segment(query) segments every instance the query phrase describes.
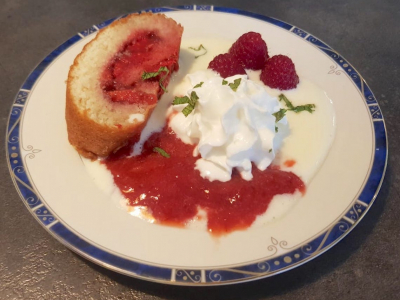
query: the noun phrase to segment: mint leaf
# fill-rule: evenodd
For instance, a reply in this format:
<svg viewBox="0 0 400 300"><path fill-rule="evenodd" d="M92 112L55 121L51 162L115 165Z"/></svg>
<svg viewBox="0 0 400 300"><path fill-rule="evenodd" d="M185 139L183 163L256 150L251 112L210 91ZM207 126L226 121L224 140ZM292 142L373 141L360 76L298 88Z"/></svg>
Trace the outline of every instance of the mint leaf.
<svg viewBox="0 0 400 300"><path fill-rule="evenodd" d="M232 90L236 92L241 82L241 78L237 79L235 79L234 82L229 84L229 86Z"/></svg>
<svg viewBox="0 0 400 300"><path fill-rule="evenodd" d="M193 106L196 106L194 105L198 102L197 101L199 98L194 90L193 92L192 90L190 99L189 103Z"/></svg>
<svg viewBox="0 0 400 300"><path fill-rule="evenodd" d="M161 148L157 147L154 147L153 150L153 152L156 152L163 156L163 157L170 158L170 156L166 151Z"/></svg>
<svg viewBox="0 0 400 300"><path fill-rule="evenodd" d="M166 72L167 74L169 73L169 69L167 67L163 66L162 68L161 66L157 72L143 72L142 77L143 81L144 80L156 77L162 72Z"/></svg>
<svg viewBox="0 0 400 300"><path fill-rule="evenodd" d="M314 112L315 110L316 105L314 104L310 104L300 105L295 107L292 103L285 95L281 94L277 97L279 97L279 101L284 101L287 108L286 110L285 109L281 109L280 111L273 114L276 118L276 122L277 122L284 117L282 116L281 115L282 111L294 111L296 113L302 112L303 111L307 111L310 113Z"/></svg>
<svg viewBox="0 0 400 300"><path fill-rule="evenodd" d="M201 82L199 83L192 88L198 88L202 86L204 82Z"/></svg>
<svg viewBox="0 0 400 300"><path fill-rule="evenodd" d="M200 46L196 48L194 47L189 47L189 49L191 49L195 51L201 51L199 50L204 49L205 51L205 52L199 55L195 56L195 60L196 59L201 56L205 55L207 52L207 50L201 43Z"/></svg>
<svg viewBox="0 0 400 300"><path fill-rule="evenodd" d="M295 109L294 108L294 107L290 100L285 96L286 95L281 94L277 97L279 97L279 101L283 100L285 103L285 104L289 110Z"/></svg>
<svg viewBox="0 0 400 300"><path fill-rule="evenodd" d="M188 96L183 96L185 97L175 97L175 98L172 103L173 105L186 104L190 102L190 100Z"/></svg>
<svg viewBox="0 0 400 300"><path fill-rule="evenodd" d="M292 111L296 112L297 113L303 111L308 111L309 113L313 113L311 112L315 111L315 106L316 108L315 104L305 104L307 105L303 105L295 107Z"/></svg>
<svg viewBox="0 0 400 300"><path fill-rule="evenodd" d="M287 111L286 109L280 109L279 111L272 114L276 118L275 122L279 122L285 115Z"/></svg>
<svg viewBox="0 0 400 300"><path fill-rule="evenodd" d="M182 112L185 116L186 117L192 112L199 98L194 90L193 92L192 90L190 97L190 99L188 96L180 97L175 97L172 104L175 105L184 104L188 104L182 111Z"/></svg>
<svg viewBox="0 0 400 300"><path fill-rule="evenodd" d="M182 111L182 112L185 116L186 117L193 111L194 107L195 106L193 106L189 104L189 105L186 106Z"/></svg>
<svg viewBox="0 0 400 300"><path fill-rule="evenodd" d="M168 92L164 86L163 87L163 82L169 73L169 69L167 67L163 66L159 68L160 69L156 72L143 72L142 76L142 80L146 80L152 78L154 78L161 74L162 72L166 72L165 76L164 77L160 77L159 83L160 87L165 91L163 92Z"/></svg>

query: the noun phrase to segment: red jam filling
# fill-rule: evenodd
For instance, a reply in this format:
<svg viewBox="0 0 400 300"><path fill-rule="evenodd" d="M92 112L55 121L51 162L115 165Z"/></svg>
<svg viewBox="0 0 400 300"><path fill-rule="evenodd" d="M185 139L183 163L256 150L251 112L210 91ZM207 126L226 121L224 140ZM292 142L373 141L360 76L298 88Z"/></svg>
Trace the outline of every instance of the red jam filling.
<svg viewBox="0 0 400 300"><path fill-rule="evenodd" d="M178 69L178 59L179 55L174 48L165 43L158 33L153 31L140 31L133 34L113 58L103 72L101 78L101 86L105 94L114 102L119 102L131 104L135 103L140 104L155 104L164 91L160 86L160 80L162 80L162 85L167 86L172 72ZM142 76L144 72L157 72L160 67L167 67L170 73L163 72L159 75L149 79L143 80Z"/></svg>
<svg viewBox="0 0 400 300"><path fill-rule="evenodd" d="M210 181L201 177L199 171L194 169L195 161L199 158L193 157L193 146L185 144L179 140L170 128L166 127L161 133L153 134L145 144L141 155L128 158L129 150L123 149L106 160L105 164L112 173L116 184L127 199L130 206L146 206L157 221L162 224L181 226L195 217L199 208L207 212L207 227L212 234L217 236L248 228L255 220L257 216L263 214L267 209L273 197L279 194L293 194L297 189L304 194L305 186L301 179L291 172L286 172L272 166L264 171L253 168L253 178L250 182L243 180L237 172L233 172L232 178L229 182ZM169 159L153 151L154 147L163 148L171 157Z"/></svg>

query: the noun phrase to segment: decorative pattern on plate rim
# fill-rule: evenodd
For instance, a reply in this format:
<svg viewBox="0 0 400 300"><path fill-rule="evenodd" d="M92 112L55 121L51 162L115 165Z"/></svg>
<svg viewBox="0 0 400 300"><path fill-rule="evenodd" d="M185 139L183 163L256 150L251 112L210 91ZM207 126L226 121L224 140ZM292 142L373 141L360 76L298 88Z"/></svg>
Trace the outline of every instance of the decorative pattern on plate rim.
<svg viewBox="0 0 400 300"><path fill-rule="evenodd" d="M27 98L29 94L29 91L27 90L23 90L21 89L18 93L15 100L14 105L24 105Z"/></svg>
<svg viewBox="0 0 400 300"><path fill-rule="evenodd" d="M78 35L82 37L83 38L99 30L99 28L94 26L91 27L85 30L78 33Z"/></svg>
<svg viewBox="0 0 400 300"><path fill-rule="evenodd" d="M25 150L37 150L30 146L24 149L20 143L19 135L21 115L23 107L20 106L17 102L20 98L21 92L19 92L16 97L16 101L11 110L8 123L6 143L6 147L7 159L11 176L19 194L25 204L29 210L43 204L42 203L33 188L25 171L24 160L31 155L35 155L33 151L30 153L24 153L25 157L21 153Z"/></svg>
<svg viewBox="0 0 400 300"><path fill-rule="evenodd" d="M298 27L293 27L290 31L299 36L303 38L306 38L309 34L301 29L297 28Z"/></svg>
<svg viewBox="0 0 400 300"><path fill-rule="evenodd" d="M198 269L187 269L148 265L123 258L107 252L89 243L74 233L55 218L48 207L43 203L34 190L25 171L25 158L33 159L41 150L35 148L31 145L23 147L19 138L21 116L31 88L41 74L55 58L76 42L110 24L114 19L103 22L79 33L51 52L34 70L28 77L18 93L10 111L6 135L6 154L11 176L15 186L23 202L35 217L52 235L69 248L91 261L115 271L135 277L157 282L182 285L205 285L226 284L246 281L254 279L267 277L293 268L323 253L337 243L355 227L371 206L375 199L382 183L387 161L387 146L386 131L381 112L374 95L362 77L343 57L322 41L302 30L289 24L273 18L241 10L207 5L188 5L185 6L152 8L144 11L163 12L181 10L203 10L221 12L246 16L261 20L292 32L317 47L331 57L336 64L332 66L328 74L346 74L359 90L370 110L375 134L375 151L372 169L360 195L355 201L352 206L337 222L317 237L300 246L288 247L288 243L271 237L271 243L266 249L268 253L266 257L259 261L234 268ZM284 250L286 254L278 255L278 250Z"/></svg>
<svg viewBox="0 0 400 300"><path fill-rule="evenodd" d="M338 69L338 66L336 65L332 65L330 68L329 72L328 73L328 74L332 74L339 75L344 72L342 69Z"/></svg>
<svg viewBox="0 0 400 300"><path fill-rule="evenodd" d="M173 269L173 270L171 274L171 281L174 282L190 282L199 284L200 283L206 283L205 270L189 270Z"/></svg>

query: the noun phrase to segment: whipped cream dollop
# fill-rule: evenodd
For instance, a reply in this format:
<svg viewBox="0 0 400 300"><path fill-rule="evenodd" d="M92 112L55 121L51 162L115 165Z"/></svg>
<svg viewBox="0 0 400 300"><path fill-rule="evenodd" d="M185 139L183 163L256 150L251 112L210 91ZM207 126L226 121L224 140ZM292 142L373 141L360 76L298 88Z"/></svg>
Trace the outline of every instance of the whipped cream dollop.
<svg viewBox="0 0 400 300"><path fill-rule="evenodd" d="M187 117L182 113L177 113L171 118L170 125L173 130L182 141L188 144L196 145L193 156L201 156L196 162L195 168L199 170L202 177L211 180L230 181L233 168L237 168L243 179L252 180L252 162L259 170L264 170L271 164L282 141L289 131L286 116L277 122L273 113L278 112L280 108L278 99L269 95L264 86L248 79L248 75L236 75L224 79L211 70L197 72L187 75L191 87L186 91L189 98L194 90L198 98L197 102L192 112ZM187 104L173 105L175 111L181 112ZM234 84L236 79L240 79L240 83L234 91ZM200 87L196 86L203 82Z"/></svg>

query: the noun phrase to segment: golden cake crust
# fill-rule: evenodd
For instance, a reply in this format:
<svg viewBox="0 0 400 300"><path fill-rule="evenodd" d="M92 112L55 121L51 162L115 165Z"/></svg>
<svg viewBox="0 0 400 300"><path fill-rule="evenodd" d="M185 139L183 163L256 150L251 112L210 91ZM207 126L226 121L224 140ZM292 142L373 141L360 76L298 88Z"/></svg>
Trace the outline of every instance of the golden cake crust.
<svg viewBox="0 0 400 300"><path fill-rule="evenodd" d="M132 18L137 18L134 21L142 26L142 23L151 22L156 24L160 27L167 26L179 35L179 44L183 30L182 26L178 24L173 20L161 14L143 13L141 14L133 14L125 18L115 21L107 27L99 31L96 37L89 43L85 45L81 53L76 57L68 75L66 97L66 110L65 115L69 142L81 155L92 160L101 157L105 157L124 146L133 139L138 137L146 124L156 104L147 105L138 112L144 116L144 121L126 122L122 124L117 123L113 124L102 124L90 115L91 109L79 107L84 100L74 89L73 84L75 80L80 80L76 74L76 70L88 61L81 58L104 34L109 34L111 30L118 30L119 27L132 21ZM109 103L103 102L110 106L109 113L111 118L115 107L122 112L124 105L129 108L129 104ZM132 112L132 109L127 115L126 120ZM179 54L179 45L177 50ZM106 60L104 67L108 62ZM97 95L101 95L99 91Z"/></svg>

